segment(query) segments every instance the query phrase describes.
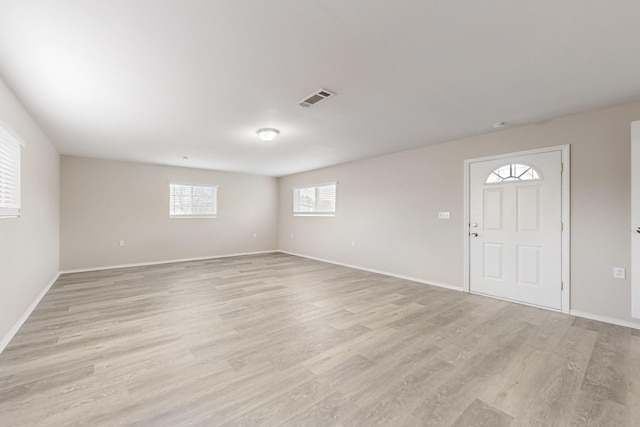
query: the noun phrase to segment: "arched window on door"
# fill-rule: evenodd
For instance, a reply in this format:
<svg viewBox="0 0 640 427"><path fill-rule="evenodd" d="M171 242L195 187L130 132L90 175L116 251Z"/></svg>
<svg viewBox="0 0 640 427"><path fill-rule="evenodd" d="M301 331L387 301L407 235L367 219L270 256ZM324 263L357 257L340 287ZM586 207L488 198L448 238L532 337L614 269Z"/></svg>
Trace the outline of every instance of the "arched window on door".
<svg viewBox="0 0 640 427"><path fill-rule="evenodd" d="M514 163L501 166L493 170L489 175L485 182L486 184L505 182L514 181L537 180L542 180L540 173L533 167L525 164Z"/></svg>

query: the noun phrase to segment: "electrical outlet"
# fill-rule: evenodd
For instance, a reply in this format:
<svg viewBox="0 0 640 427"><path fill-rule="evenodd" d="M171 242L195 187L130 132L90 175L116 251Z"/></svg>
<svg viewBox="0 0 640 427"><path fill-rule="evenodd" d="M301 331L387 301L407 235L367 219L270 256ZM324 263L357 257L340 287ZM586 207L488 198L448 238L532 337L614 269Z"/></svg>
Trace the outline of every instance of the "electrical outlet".
<svg viewBox="0 0 640 427"><path fill-rule="evenodd" d="M625 268L615 267L613 269L613 278L621 279L625 279L626 277L626 273Z"/></svg>
<svg viewBox="0 0 640 427"><path fill-rule="evenodd" d="M256 234L254 231L253 236L254 239L257 238L257 232Z"/></svg>
<svg viewBox="0 0 640 427"><path fill-rule="evenodd" d="M355 240L352 240L351 242L351 246L354 247L356 246L356 244Z"/></svg>
<svg viewBox="0 0 640 427"><path fill-rule="evenodd" d="M438 219L450 219L450 212L438 212Z"/></svg>
<svg viewBox="0 0 640 427"><path fill-rule="evenodd" d="M290 238L293 239L294 238L294 234L292 234L294 233L290 234Z"/></svg>
<svg viewBox="0 0 640 427"><path fill-rule="evenodd" d="M124 240L120 240L119 242L119 246L123 247L124 245L125 247L125 242Z"/></svg>

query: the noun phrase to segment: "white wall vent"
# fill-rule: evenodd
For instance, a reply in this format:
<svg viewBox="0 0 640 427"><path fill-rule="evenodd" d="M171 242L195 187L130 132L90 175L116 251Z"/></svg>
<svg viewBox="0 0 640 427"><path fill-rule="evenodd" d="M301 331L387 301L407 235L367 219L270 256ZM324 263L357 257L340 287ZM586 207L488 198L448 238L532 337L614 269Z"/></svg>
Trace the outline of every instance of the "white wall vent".
<svg viewBox="0 0 640 427"><path fill-rule="evenodd" d="M306 108L316 105L321 102L337 94L326 89L321 88L305 97L296 104Z"/></svg>

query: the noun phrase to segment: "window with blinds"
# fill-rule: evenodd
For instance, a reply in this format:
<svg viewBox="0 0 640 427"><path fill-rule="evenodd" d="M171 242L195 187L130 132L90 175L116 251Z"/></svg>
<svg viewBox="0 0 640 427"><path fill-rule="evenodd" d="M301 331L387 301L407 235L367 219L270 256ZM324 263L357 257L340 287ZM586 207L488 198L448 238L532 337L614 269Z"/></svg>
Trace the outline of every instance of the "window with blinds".
<svg viewBox="0 0 640 427"><path fill-rule="evenodd" d="M217 214L217 186L203 186L180 184L170 183L170 218L215 218Z"/></svg>
<svg viewBox="0 0 640 427"><path fill-rule="evenodd" d="M23 143L19 140L8 130L0 124L0 217L15 217L20 216L21 212L20 198L21 194L20 180L21 172L21 150Z"/></svg>
<svg viewBox="0 0 640 427"><path fill-rule="evenodd" d="M293 209L294 215L298 215L302 216L307 215L312 216L317 215L334 216L336 211L336 183L329 183L317 186L296 188L293 189Z"/></svg>

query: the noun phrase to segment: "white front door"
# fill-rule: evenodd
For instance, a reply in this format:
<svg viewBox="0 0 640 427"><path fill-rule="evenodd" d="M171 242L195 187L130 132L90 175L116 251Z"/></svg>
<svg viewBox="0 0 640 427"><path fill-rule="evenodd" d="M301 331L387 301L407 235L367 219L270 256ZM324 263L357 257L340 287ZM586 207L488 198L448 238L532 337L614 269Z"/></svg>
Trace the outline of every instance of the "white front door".
<svg viewBox="0 0 640 427"><path fill-rule="evenodd" d="M562 150L497 159L471 162L469 168L469 269L470 291L524 303L560 310L562 306Z"/></svg>

